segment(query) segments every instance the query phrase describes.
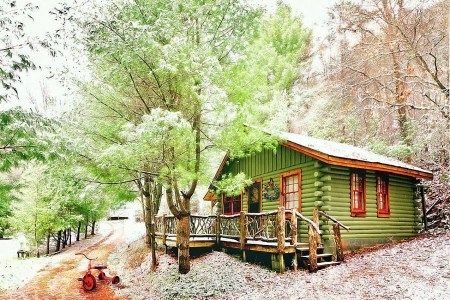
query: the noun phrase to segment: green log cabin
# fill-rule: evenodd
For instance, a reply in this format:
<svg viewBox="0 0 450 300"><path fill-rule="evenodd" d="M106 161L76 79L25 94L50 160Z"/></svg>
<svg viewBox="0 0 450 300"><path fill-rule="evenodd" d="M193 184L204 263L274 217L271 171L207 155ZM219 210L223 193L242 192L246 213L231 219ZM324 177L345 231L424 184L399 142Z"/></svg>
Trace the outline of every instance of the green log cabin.
<svg viewBox="0 0 450 300"><path fill-rule="evenodd" d="M303 216L312 219L314 209L325 213L352 229L342 232L342 248L348 250L416 236L420 228L420 203L416 201L416 186L419 179L431 180L434 176L429 171L349 145L309 137L291 133L284 133L280 136L284 142L280 143L276 152L265 150L250 157L231 160L226 155L217 171L214 179L219 181L224 174L237 174L242 172L253 180L253 184L244 189L239 196L216 195L209 192L204 197L204 201L211 201L211 209L216 208L218 213L225 215L238 214L242 211L250 213L261 213L276 210L281 206L287 210L296 208ZM322 217L319 222L324 247L332 251L335 246L332 223ZM308 229L306 223L298 223L298 237L300 241L308 242Z"/></svg>

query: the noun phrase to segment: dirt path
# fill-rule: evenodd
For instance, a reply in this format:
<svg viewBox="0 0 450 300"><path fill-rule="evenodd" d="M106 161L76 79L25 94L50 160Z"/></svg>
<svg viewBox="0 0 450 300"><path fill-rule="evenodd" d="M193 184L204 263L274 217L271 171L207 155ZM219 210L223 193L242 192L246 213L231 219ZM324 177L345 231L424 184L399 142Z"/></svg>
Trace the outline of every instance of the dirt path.
<svg viewBox="0 0 450 300"><path fill-rule="evenodd" d="M82 277L88 266L88 260L81 255L75 255L76 252L83 252L89 257L97 258L93 265L102 263L107 261L108 257L116 248L116 246L124 243L124 227L123 222L118 221L116 222L103 222L101 225L102 230L93 238L76 243L62 253L58 255L43 268L39 270L36 276L23 286L15 291L9 291L5 294L0 294L0 299L44 299L46 300L61 299L128 299L126 298L119 298L115 295L114 290L120 287L114 286L108 281L102 281L98 280L98 270L92 270L93 275L97 278L97 286L95 290L91 292L85 292L80 281L76 279ZM106 269L105 273L109 275L116 275L113 270ZM14 264L10 267L14 268Z"/></svg>

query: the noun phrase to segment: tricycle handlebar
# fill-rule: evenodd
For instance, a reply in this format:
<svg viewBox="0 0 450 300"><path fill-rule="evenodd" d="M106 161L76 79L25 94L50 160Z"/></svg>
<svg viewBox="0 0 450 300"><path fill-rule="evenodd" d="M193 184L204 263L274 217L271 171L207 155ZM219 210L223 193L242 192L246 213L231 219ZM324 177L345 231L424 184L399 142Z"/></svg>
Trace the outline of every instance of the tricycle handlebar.
<svg viewBox="0 0 450 300"><path fill-rule="evenodd" d="M86 259L91 260L95 260L98 258L91 258L87 257L84 253L80 252L76 252L78 253L75 253L75 255L83 255Z"/></svg>

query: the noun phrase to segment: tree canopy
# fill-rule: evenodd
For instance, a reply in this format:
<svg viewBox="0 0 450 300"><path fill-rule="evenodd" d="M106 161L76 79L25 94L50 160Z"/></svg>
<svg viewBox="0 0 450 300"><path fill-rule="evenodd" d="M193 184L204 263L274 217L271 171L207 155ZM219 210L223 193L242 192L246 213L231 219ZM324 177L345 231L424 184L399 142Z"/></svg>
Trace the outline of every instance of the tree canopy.
<svg viewBox="0 0 450 300"><path fill-rule="evenodd" d="M360 146L366 146L378 152L422 165L426 156L429 163L441 155L442 143L450 137L445 133L448 126L448 36L447 31L448 17L448 4L444 1L416 1L414 5L406 1L393 0L373 1L340 1L330 9L330 33L326 41L328 54L323 54L325 66L323 76L326 87L324 97L331 100L315 107L322 118L311 119L313 124L310 133L337 139Z"/></svg>
<svg viewBox="0 0 450 300"><path fill-rule="evenodd" d="M119 1L90 9L77 19L80 30L79 40L87 49L93 73L93 80L82 86L85 101L81 104L86 113L79 117L87 140L85 149L94 163L103 168L102 177L110 173L118 181L134 181L148 174L165 186L169 208L178 219L186 218L190 213L190 201L200 180L206 183L211 177L207 161L215 151L226 151L232 156L241 156L267 148L274 148L278 140L260 130L271 122L260 122L264 119L256 117L262 110L252 110L267 105L277 95L280 102L287 99L293 85L299 77L297 66L309 58L310 31L302 28L301 19L292 17L289 7L280 5L276 17L261 19L262 11L241 1L159 1ZM254 72L255 81L245 88L238 82L250 82L249 72ZM282 126L270 126L273 131L286 128Z"/></svg>

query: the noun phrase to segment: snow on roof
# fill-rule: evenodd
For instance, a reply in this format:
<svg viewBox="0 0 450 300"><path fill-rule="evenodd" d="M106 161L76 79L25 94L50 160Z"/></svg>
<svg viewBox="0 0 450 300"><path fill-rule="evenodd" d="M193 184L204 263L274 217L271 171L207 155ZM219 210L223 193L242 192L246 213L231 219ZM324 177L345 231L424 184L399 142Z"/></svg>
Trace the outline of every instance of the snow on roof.
<svg viewBox="0 0 450 300"><path fill-rule="evenodd" d="M292 133L283 133L279 136L287 141L312 150L334 157L359 161L371 163L375 163L392 166L405 169L426 173L431 175L431 172L400 161L395 159L374 153L351 145L319 139Z"/></svg>

